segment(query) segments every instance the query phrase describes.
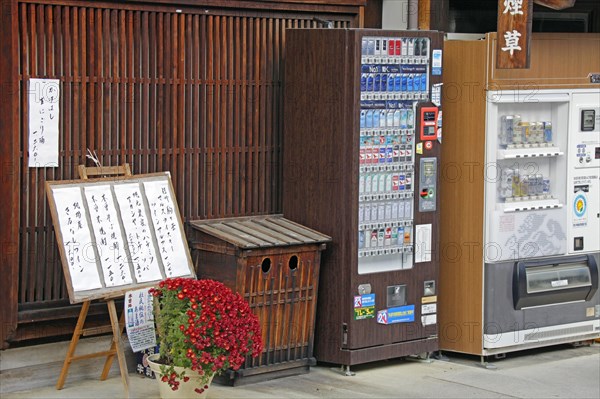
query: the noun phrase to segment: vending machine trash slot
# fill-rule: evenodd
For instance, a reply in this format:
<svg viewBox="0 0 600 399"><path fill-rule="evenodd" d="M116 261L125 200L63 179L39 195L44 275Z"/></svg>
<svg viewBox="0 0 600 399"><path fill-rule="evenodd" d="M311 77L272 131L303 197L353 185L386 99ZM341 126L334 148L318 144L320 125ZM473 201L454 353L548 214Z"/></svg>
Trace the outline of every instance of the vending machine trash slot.
<svg viewBox="0 0 600 399"><path fill-rule="evenodd" d="M198 278L208 278L220 281L243 296L259 319L261 325L264 348L262 355L256 358L247 357L245 364L237 371L231 371L220 381L229 385L237 385L285 376L306 373L316 362L313 353L314 331L321 251L325 249L325 243L331 241L330 237L286 219L279 215L261 216L191 221L189 225L190 246Z"/></svg>
<svg viewBox="0 0 600 399"><path fill-rule="evenodd" d="M589 301L594 295L598 288L598 271L596 262L594 257L590 255L577 256L517 262L514 269L513 289L515 309L521 309L527 307L549 305L575 301Z"/></svg>

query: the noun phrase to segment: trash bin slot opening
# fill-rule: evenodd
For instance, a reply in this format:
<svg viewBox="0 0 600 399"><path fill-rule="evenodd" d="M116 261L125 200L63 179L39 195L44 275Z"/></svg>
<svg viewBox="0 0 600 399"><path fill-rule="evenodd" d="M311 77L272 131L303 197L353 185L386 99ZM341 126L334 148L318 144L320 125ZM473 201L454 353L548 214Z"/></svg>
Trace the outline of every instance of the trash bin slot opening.
<svg viewBox="0 0 600 399"><path fill-rule="evenodd" d="M267 257L268 258L263 259L262 263L261 264L261 269L263 273L267 273L270 271L271 267L271 259Z"/></svg>
<svg viewBox="0 0 600 399"><path fill-rule="evenodd" d="M298 256L294 255L292 256L291 256L288 262L289 269L292 270L296 270L298 267Z"/></svg>

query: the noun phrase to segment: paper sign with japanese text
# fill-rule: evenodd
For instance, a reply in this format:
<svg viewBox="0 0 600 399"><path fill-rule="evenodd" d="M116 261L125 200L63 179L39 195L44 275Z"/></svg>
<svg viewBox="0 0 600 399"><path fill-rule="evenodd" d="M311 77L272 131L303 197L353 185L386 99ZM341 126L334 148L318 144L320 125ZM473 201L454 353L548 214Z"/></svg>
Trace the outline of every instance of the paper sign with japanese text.
<svg viewBox="0 0 600 399"><path fill-rule="evenodd" d="M28 92L28 106L29 149L28 153L29 157L28 164L29 167L58 167L59 151L59 119L60 81L57 79L29 79Z"/></svg>
<svg viewBox="0 0 600 399"><path fill-rule="evenodd" d="M87 300L117 298L132 290L150 286L167 277L196 277L171 181L168 172L151 174L83 180L59 181L46 181L46 189L71 304Z"/></svg>
<svg viewBox="0 0 600 399"><path fill-rule="evenodd" d="M156 336L154 324L153 309L153 298L148 288L127 292L125 296L124 306L124 310L126 317L125 323L127 335L133 352L138 352L156 346Z"/></svg>

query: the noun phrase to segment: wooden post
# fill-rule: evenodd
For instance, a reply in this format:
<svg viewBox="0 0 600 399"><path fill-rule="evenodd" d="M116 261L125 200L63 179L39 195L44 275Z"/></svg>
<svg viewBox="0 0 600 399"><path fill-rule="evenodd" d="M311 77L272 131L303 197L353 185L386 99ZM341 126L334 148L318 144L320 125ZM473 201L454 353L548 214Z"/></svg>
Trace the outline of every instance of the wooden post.
<svg viewBox="0 0 600 399"><path fill-rule="evenodd" d="M121 336L125 323L125 312L123 311L118 319L114 298L106 299L111 323L111 329L113 336L109 350L101 352L97 352L78 356L74 356L77 345L81 336L94 335L93 332L104 331L101 329L83 329L91 301L84 301L79 316L56 387L57 391L63 388L68 372L70 366L73 361L106 356L106 358L101 376L102 381L106 380L114 359L114 355L117 354L121 377L125 390L126 397L129 398L129 382L128 373L125 356L122 345ZM81 178L86 179L91 176L116 176L120 175L131 176L129 164L125 164L117 167L90 167L88 168L83 165L79 165L78 171Z"/></svg>
<svg viewBox="0 0 600 399"><path fill-rule="evenodd" d="M0 49L2 56L0 60L0 131L2 135L0 142L0 190L3 194L2 206L0 206L0 268L2 275L0 282L0 318L2 322L0 326L0 342L2 350L7 348L10 340L15 334L18 318L19 245L20 201L19 194L20 190L19 163L19 116L18 103L19 99L18 50L18 21L17 2L13 0L1 0L0 5Z"/></svg>
<svg viewBox="0 0 600 399"><path fill-rule="evenodd" d="M418 13L418 30L430 30L447 31L449 8L449 0L418 0L418 10L409 10L409 13L417 11Z"/></svg>
<svg viewBox="0 0 600 399"><path fill-rule="evenodd" d="M524 0L521 2L499 0L498 5L497 35L496 54L496 68L501 69L515 69L519 68L524 69L529 68L530 60L530 45L532 28L533 0Z"/></svg>

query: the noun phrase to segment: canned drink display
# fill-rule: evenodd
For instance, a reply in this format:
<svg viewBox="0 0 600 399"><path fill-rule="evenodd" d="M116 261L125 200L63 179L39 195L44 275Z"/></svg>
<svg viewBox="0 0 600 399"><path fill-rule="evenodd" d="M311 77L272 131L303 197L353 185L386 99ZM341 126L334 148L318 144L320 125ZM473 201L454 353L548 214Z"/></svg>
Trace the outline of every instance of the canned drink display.
<svg viewBox="0 0 600 399"><path fill-rule="evenodd" d="M502 169L501 173L500 184L498 185L500 194L500 197L505 199L513 197L513 178L514 170L509 168L507 169Z"/></svg>
<svg viewBox="0 0 600 399"><path fill-rule="evenodd" d="M536 174L536 195L543 195L543 191L544 179L542 174Z"/></svg>
<svg viewBox="0 0 600 399"><path fill-rule="evenodd" d="M536 143L540 144L544 142L544 123L542 122L536 122L535 141Z"/></svg>
<svg viewBox="0 0 600 399"><path fill-rule="evenodd" d="M550 180L548 179L543 179L542 193L545 195L549 195L550 193Z"/></svg>
<svg viewBox="0 0 600 399"><path fill-rule="evenodd" d="M501 117L500 132L499 138L501 145L505 146L513 143L513 121L514 119L512 115L505 115Z"/></svg>
<svg viewBox="0 0 600 399"><path fill-rule="evenodd" d="M512 115L512 140L512 144L522 144L523 142L523 131L521 127L521 119L520 115Z"/></svg>
<svg viewBox="0 0 600 399"><path fill-rule="evenodd" d="M512 183L512 189L513 197L522 197L521 180L518 171L518 169L515 169L513 174Z"/></svg>
<svg viewBox="0 0 600 399"><path fill-rule="evenodd" d="M550 122L543 122L544 124L544 142L548 143L552 143L553 138L552 129L552 123Z"/></svg>
<svg viewBox="0 0 600 399"><path fill-rule="evenodd" d="M543 146L551 144L553 139L552 122L548 121L522 121L520 115L502 115L500 118L500 125L498 135L499 145L502 146L526 144L531 144Z"/></svg>
<svg viewBox="0 0 600 399"><path fill-rule="evenodd" d="M529 185L530 181L528 176L526 175L520 177L520 188L519 195L517 196L521 197L529 195Z"/></svg>
<svg viewBox="0 0 600 399"><path fill-rule="evenodd" d="M531 124L528 122L523 122L523 121L519 123L519 125L521 129L521 137L522 143L531 143L532 141L532 133Z"/></svg>

